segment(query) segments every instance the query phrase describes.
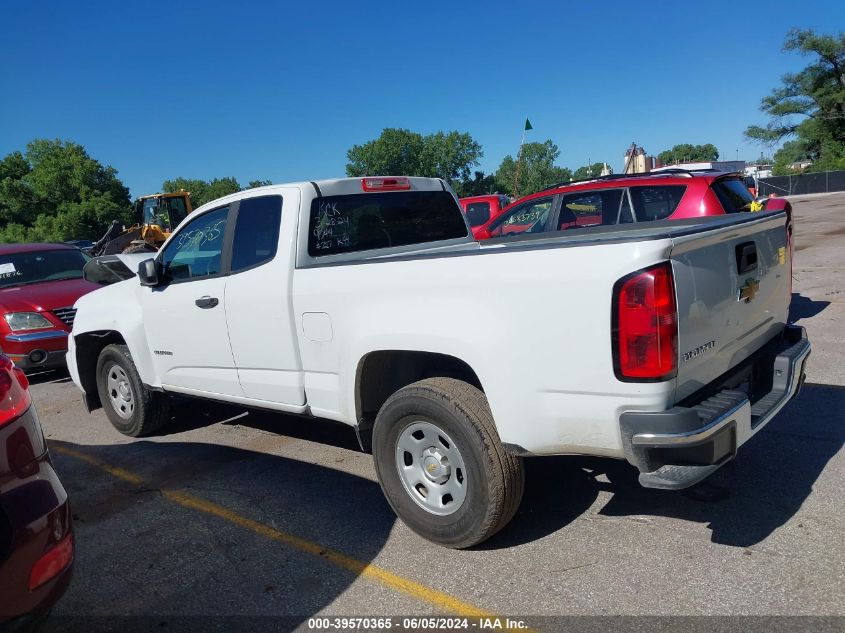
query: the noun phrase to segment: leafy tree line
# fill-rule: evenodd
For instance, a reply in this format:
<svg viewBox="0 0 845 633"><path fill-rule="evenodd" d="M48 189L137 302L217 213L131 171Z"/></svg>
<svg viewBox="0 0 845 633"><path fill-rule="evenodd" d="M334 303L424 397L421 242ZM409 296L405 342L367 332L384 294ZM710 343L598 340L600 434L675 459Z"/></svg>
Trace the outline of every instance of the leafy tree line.
<svg viewBox="0 0 845 633"><path fill-rule="evenodd" d="M29 143L23 152L15 151L0 159L0 242L43 242L100 238L114 219L127 226L138 221L133 212L129 191L117 176L117 170L92 158L81 145L70 141L37 139ZM183 189L191 192L194 208L213 199L244 189L234 177L205 180L177 178L163 182L162 191L169 192ZM272 183L268 181L255 180L249 183L247 189Z"/></svg>
<svg viewBox="0 0 845 633"><path fill-rule="evenodd" d="M0 242L53 241L90 237L101 234L112 220L130 221L130 204L129 191L117 177L117 172L112 166L105 166L89 156L83 147L76 143L42 139L30 142L23 152L17 151L9 154L0 161Z"/></svg>
<svg viewBox="0 0 845 633"><path fill-rule="evenodd" d="M670 149L659 153L658 157L664 165L670 165L687 162L706 162L718 160L719 156L718 149L712 144L708 143L703 145L679 144Z"/></svg>
<svg viewBox="0 0 845 633"><path fill-rule="evenodd" d="M181 191L190 191L193 208L196 208L212 200L243 190L273 184L268 180L251 180L246 187L242 187L235 177L216 178L208 181L197 179L190 179L179 177L172 180L165 180L162 185L162 191L166 193Z"/></svg>
<svg viewBox="0 0 845 633"><path fill-rule="evenodd" d="M454 131L423 135L406 129L385 128L379 137L362 145L355 145L347 151L347 176L386 175L404 175L442 178L451 184L460 197L497 192L512 195L517 182L516 169L519 161L518 192L522 195L532 193L557 182L568 181L574 177L571 169L554 164L561 152L551 140L523 144L521 151L521 162L518 154L505 156L495 173L489 174L473 169L483 156L482 146L469 134Z"/></svg>
<svg viewBox="0 0 845 633"><path fill-rule="evenodd" d="M764 125L750 125L745 132L746 137L771 147L784 140L783 146L774 154L773 175L783 175L796 172L790 165L803 160L813 161L807 171L824 171L845 169L845 32L834 35L819 34L814 31L794 28L788 32L783 47L784 51L797 53L811 59L809 65L799 72L786 74L782 77L781 86L774 89L761 102L760 109L770 120Z"/></svg>
<svg viewBox="0 0 845 633"><path fill-rule="evenodd" d="M347 151L347 176L384 175L402 175L438 177L447 180L461 197L487 194L495 192L514 195L516 186L519 196L528 195L556 183L598 177L604 168L603 161L582 166L574 170L556 164L561 151L551 140L527 143L522 146L520 154L505 156L496 171L490 174L473 169L483 156L482 146L467 133L451 132L425 136L407 129L385 128L379 137L362 145L355 145ZM720 154L714 144L679 144L659 155L664 164L717 160ZM519 163L519 176L517 185L517 163Z"/></svg>

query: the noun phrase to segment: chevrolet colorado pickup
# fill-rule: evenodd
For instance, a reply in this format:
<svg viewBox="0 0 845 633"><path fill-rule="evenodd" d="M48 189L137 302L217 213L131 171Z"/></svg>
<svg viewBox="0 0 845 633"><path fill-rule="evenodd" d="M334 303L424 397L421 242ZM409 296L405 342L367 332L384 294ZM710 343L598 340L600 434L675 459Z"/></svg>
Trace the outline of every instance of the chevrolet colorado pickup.
<svg viewBox="0 0 845 633"><path fill-rule="evenodd" d="M439 178L381 177L275 185L237 193L206 204L184 221L154 258L139 262L137 276L109 285L79 299L67 362L89 410L102 406L117 430L132 437L153 433L169 421L169 393L182 394L343 422L355 428L363 449L372 451L381 488L394 511L417 533L439 544L459 548L479 543L506 525L518 509L524 486L523 456L575 453L626 459L638 469L643 486L676 489L697 483L727 461L799 391L810 346L802 327L787 326L791 268L784 212L776 212L604 226L475 242L453 191Z"/></svg>

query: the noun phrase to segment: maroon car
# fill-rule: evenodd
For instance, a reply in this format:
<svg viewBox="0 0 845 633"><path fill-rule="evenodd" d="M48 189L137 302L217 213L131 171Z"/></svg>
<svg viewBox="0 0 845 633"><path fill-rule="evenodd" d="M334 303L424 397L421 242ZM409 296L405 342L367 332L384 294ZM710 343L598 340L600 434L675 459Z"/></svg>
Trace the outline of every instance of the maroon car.
<svg viewBox="0 0 845 633"><path fill-rule="evenodd" d="M0 353L0 629L24 629L44 616L64 592L70 580L74 549L71 518L67 496L54 470L28 387L27 376L7 357Z"/></svg>
<svg viewBox="0 0 845 633"><path fill-rule="evenodd" d="M0 351L10 357L18 367L27 371L63 366L67 345L67 337L71 329L75 312L72 306L79 297L101 286L82 280L82 268L88 259L77 247L65 244L2 244L0 248Z"/></svg>

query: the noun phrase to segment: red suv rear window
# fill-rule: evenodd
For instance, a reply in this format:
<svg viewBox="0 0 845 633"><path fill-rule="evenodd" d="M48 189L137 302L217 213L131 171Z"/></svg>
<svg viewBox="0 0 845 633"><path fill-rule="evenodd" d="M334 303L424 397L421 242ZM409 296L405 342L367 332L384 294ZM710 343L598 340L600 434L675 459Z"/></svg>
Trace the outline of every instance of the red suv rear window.
<svg viewBox="0 0 845 633"><path fill-rule="evenodd" d="M687 188L683 185L665 185L663 186L632 186L630 189L637 221L649 221L667 219L677 208Z"/></svg>
<svg viewBox="0 0 845 633"><path fill-rule="evenodd" d="M725 212L730 213L748 211L754 198L742 181L737 178L729 178L716 181L710 186L718 198Z"/></svg>

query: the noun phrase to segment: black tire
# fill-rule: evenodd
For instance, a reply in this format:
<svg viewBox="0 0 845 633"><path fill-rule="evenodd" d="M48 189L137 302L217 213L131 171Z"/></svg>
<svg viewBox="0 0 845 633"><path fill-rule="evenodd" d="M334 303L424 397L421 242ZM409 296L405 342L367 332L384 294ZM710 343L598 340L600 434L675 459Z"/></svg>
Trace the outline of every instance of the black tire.
<svg viewBox="0 0 845 633"><path fill-rule="evenodd" d="M522 459L506 452L498 436L486 397L479 389L465 382L450 378L431 378L416 382L397 391L382 406L377 416L373 431L373 450L376 472L383 491L394 512L417 534L435 543L452 548L467 548L482 542L507 525L518 509L524 489L524 471ZM399 443L404 431L408 432L417 424L429 424L445 432L458 450L465 466L465 496L457 509L450 514L440 515L426 509L411 494L399 473Z"/></svg>
<svg viewBox="0 0 845 633"><path fill-rule="evenodd" d="M132 359L127 346L113 344L105 347L100 353L97 365L97 387L100 400L106 414L114 428L124 435L139 437L154 433L166 425L170 418L169 411L169 399L166 394L145 388ZM116 379L121 379L121 388L125 387L131 399L121 401L117 395L118 391L110 388L109 384L110 377L113 383Z"/></svg>

